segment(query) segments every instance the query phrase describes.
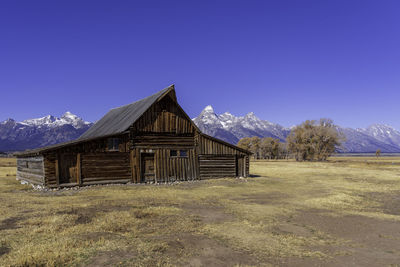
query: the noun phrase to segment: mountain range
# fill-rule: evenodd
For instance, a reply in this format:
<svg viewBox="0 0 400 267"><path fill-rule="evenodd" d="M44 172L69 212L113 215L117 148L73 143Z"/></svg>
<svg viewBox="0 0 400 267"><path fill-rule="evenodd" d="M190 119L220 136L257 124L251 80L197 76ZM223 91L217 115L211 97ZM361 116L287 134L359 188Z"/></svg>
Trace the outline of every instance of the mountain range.
<svg viewBox="0 0 400 267"><path fill-rule="evenodd" d="M18 151L36 148L69 141L77 138L87 130L93 123L88 122L75 115L70 112L65 112L60 118L49 115L41 118L25 120L21 122L17 122L12 119L8 119L0 123L0 151Z"/></svg>
<svg viewBox="0 0 400 267"><path fill-rule="evenodd" d="M0 151L18 151L51 145L72 140L77 138L85 132L93 123L86 121L70 112L66 112L60 118L49 115L41 118L25 120L20 123L10 118L0 123ZM194 123L205 133L233 144L236 144L241 138L254 136L263 137L272 137L284 141L292 129L258 118L252 111L244 116L235 116L228 112L221 114L216 114L211 106L207 106L197 117L193 119ZM347 139L337 151L341 152L364 153L374 152L379 148L382 152L393 153L400 153L400 132L390 126L381 124L374 124L364 129L360 128L355 129L351 128L345 128L338 126L338 131L342 132Z"/></svg>
<svg viewBox="0 0 400 267"><path fill-rule="evenodd" d="M207 134L221 139L233 144L236 144L241 138L254 136L263 137L272 137L284 141L293 127L287 128L275 123L260 119L252 112L245 115L237 117L228 112L221 114L216 114L211 106L208 106L193 120L200 130ZM355 129L349 128L345 128L338 126L337 128L346 138L341 147L337 148L339 152L363 153L374 152L379 149L383 152L392 153L396 153L400 152L400 132L390 126L381 124L374 124L364 129L360 128Z"/></svg>

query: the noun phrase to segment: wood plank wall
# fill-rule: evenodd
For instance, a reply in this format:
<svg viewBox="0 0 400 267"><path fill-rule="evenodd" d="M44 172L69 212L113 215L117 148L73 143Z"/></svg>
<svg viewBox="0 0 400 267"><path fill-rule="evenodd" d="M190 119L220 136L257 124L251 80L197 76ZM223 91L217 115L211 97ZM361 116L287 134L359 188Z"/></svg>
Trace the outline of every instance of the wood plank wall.
<svg viewBox="0 0 400 267"><path fill-rule="evenodd" d="M212 139L202 135L201 135L197 138L199 138L199 154L203 154L224 155L246 155L246 154L237 149L216 141Z"/></svg>
<svg viewBox="0 0 400 267"><path fill-rule="evenodd" d="M41 156L38 156L34 157L17 158L17 179L23 180L28 182L32 184L40 185L44 185L45 180L44 179L44 158Z"/></svg>
<svg viewBox="0 0 400 267"><path fill-rule="evenodd" d="M137 135L135 134L139 132L150 133L154 133L169 132L167 133L181 134L194 133L195 129L193 126L191 121L187 119L185 115L181 112L174 101L168 96L161 100L157 103L153 104L142 116L139 120L132 125L131 129L132 135Z"/></svg>
<svg viewBox="0 0 400 267"><path fill-rule="evenodd" d="M199 160L200 178L203 179L223 177L236 177L236 155L199 155Z"/></svg>
<svg viewBox="0 0 400 267"><path fill-rule="evenodd" d="M109 152L106 153L81 154L81 177L83 185L87 185L99 183L106 183L119 182L117 183L129 182L131 179L130 161L130 157L129 153L125 152Z"/></svg>
<svg viewBox="0 0 400 267"><path fill-rule="evenodd" d="M249 155L233 147L227 145L221 142L215 140L206 136L200 134L195 136L195 139L199 139L198 148L200 172L200 177L203 178L205 170L205 165L201 165L206 163L201 161L202 157L207 156L207 160L211 162L213 157L216 163L222 163L217 167L213 168L214 174L209 167L207 171L208 178L213 177L221 177L221 171L216 170L219 168L222 170L226 171L226 177L231 175L233 173L231 169L227 170L226 168L226 164L230 164L232 163L227 163L220 160L219 156L236 155L235 161L241 160L245 160L245 170L244 177L247 177L249 174ZM235 169L239 166L238 162L235 162L235 166L234 177L239 171Z"/></svg>
<svg viewBox="0 0 400 267"><path fill-rule="evenodd" d="M140 162L142 153L154 153L154 158L155 180L152 182L167 182L180 181L193 180L197 179L198 175L198 164L195 150L186 148L176 149L173 150L187 150L187 157L171 157L170 154L171 149L162 148L158 149L152 149L134 148L131 153L131 162L132 178L132 182L137 183L141 183L141 166Z"/></svg>

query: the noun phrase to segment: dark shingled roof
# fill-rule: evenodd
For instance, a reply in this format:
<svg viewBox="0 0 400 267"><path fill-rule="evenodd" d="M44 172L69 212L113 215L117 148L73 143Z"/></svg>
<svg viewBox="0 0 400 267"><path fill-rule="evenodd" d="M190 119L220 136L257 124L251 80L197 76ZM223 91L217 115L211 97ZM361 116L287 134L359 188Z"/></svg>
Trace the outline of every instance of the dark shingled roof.
<svg viewBox="0 0 400 267"><path fill-rule="evenodd" d="M121 133L129 129L129 128L149 107L169 90L174 88L171 86L160 91L155 94L133 103L116 108L112 109L103 117L92 126L83 134L76 140L89 139Z"/></svg>
<svg viewBox="0 0 400 267"><path fill-rule="evenodd" d="M150 96L127 105L112 109L109 112L93 125L83 134L78 138L74 140L45 147L13 153L16 155L23 155L34 154L67 146L80 143L102 137L105 137L123 133L127 131L131 125L139 119L144 112L155 102L161 98L165 94L171 90L174 90L174 85L172 85Z"/></svg>

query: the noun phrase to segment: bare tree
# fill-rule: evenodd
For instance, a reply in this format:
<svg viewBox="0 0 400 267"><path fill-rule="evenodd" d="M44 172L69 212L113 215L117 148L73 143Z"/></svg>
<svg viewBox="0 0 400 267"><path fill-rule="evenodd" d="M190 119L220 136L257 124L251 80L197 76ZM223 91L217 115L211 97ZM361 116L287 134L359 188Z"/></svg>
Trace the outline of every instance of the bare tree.
<svg viewBox="0 0 400 267"><path fill-rule="evenodd" d="M332 120L328 119L320 119L319 122L312 120L308 120L293 129L287 138L288 150L293 153L297 161L314 160L322 161L327 159L335 150L337 146L339 146L344 139L337 130L337 129Z"/></svg>

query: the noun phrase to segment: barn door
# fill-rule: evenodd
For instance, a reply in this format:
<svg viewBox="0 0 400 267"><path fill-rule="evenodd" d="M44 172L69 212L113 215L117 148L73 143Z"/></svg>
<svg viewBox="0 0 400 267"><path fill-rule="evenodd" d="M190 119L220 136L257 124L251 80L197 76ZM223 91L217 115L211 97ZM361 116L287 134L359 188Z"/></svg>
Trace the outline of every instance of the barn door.
<svg viewBox="0 0 400 267"><path fill-rule="evenodd" d="M141 181L142 183L153 182L155 181L155 177L154 158L154 154L146 153L145 153L141 155Z"/></svg>
<svg viewBox="0 0 400 267"><path fill-rule="evenodd" d="M77 179L77 174L76 167L77 159L76 155L72 154L60 154L59 157L59 183L61 184L76 183Z"/></svg>

